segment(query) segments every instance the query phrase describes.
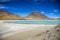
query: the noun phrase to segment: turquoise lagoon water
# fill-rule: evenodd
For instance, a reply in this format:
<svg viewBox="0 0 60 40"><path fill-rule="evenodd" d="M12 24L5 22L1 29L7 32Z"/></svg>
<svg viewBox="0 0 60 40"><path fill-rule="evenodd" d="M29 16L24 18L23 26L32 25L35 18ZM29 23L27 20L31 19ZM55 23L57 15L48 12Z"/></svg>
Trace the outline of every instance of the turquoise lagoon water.
<svg viewBox="0 0 60 40"><path fill-rule="evenodd" d="M12 20L14 21L4 22L5 23L10 23L21 24L58 24L56 25L60 24L60 20Z"/></svg>

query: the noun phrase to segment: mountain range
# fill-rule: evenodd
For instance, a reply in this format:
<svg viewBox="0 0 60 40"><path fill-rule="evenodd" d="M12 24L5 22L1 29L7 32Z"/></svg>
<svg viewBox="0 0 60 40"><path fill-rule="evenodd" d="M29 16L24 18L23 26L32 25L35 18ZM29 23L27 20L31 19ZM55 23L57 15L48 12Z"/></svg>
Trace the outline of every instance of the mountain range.
<svg viewBox="0 0 60 40"><path fill-rule="evenodd" d="M3 10L0 10L0 20L60 20L60 18L50 18L39 12L33 12L29 15L25 17L22 17L16 14L11 13Z"/></svg>
<svg viewBox="0 0 60 40"><path fill-rule="evenodd" d="M32 12L31 14L24 18L30 20L32 19L33 20L43 20L48 19L48 17L41 13L37 12Z"/></svg>
<svg viewBox="0 0 60 40"><path fill-rule="evenodd" d="M3 10L0 10L0 20L22 20L23 18L21 16L14 14L11 13Z"/></svg>

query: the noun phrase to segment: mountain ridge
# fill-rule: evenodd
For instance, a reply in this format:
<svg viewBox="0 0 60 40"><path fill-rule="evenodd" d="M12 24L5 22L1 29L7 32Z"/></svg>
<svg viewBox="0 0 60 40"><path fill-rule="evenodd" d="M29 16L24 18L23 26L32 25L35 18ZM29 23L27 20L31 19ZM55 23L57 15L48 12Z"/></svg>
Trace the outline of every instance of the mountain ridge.
<svg viewBox="0 0 60 40"><path fill-rule="evenodd" d="M33 20L37 20L35 19L40 20L44 19L42 20L47 19L49 18L43 14L39 12L32 12L31 14L26 17L26 19L27 19L31 20L32 19ZM30 18L30 19L29 19L29 18Z"/></svg>
<svg viewBox="0 0 60 40"><path fill-rule="evenodd" d="M22 17L18 15L8 12L9 11L0 10L0 20L60 20L60 18L50 18L43 14L39 12L33 12L27 16L26 17Z"/></svg>
<svg viewBox="0 0 60 40"><path fill-rule="evenodd" d="M0 20L19 20L23 19L21 16L13 14L7 11L1 10L0 11Z"/></svg>

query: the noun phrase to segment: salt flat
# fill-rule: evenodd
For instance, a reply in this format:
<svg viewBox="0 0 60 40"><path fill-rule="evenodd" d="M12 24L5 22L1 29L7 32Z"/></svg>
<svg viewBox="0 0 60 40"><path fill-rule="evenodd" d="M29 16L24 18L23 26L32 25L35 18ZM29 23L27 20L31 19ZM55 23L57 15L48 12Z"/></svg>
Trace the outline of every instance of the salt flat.
<svg viewBox="0 0 60 40"><path fill-rule="evenodd" d="M50 30L50 29L55 27L56 26L58 25L50 25L38 24L19 24L7 23L2 23L1 21L0 25L0 29L1 39L8 40L25 40L30 37L34 36L40 33L42 33L48 30Z"/></svg>

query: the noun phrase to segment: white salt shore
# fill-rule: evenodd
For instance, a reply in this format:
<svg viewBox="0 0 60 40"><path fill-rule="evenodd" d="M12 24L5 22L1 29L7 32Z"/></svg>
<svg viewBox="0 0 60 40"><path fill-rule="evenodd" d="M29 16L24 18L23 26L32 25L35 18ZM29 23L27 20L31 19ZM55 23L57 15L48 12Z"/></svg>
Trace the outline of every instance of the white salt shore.
<svg viewBox="0 0 60 40"><path fill-rule="evenodd" d="M3 23L3 21L1 21L0 24L0 32L1 38L0 36L1 40L28 40L26 39L30 40L28 38L32 37L40 33L42 33L53 28L57 26L58 25L46 25L40 24L42 25L36 24L19 24L7 23ZM31 38L31 40L32 40L32 39ZM35 40L35 39L34 38L34 40Z"/></svg>

